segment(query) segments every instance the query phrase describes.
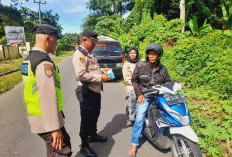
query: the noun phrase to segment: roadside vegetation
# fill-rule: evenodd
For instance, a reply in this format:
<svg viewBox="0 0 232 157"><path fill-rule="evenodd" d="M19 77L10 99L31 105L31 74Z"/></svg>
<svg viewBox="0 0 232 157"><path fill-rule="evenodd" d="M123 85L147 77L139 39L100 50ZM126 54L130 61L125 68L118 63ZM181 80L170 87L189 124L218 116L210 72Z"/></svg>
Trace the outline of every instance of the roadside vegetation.
<svg viewBox="0 0 232 157"><path fill-rule="evenodd" d="M6 38L5 33L4 26L24 26L26 41L29 41L32 48L35 43L34 25L39 24L38 18L38 13L34 11L29 8L20 6L17 0L11 1L11 6L3 6L0 10L0 44L6 44ZM21 64L25 58L17 58L19 59L4 60L0 60L0 94L12 88L12 87L23 80L20 72L21 68ZM78 44L80 39L79 34L75 33L67 33L62 35L62 39L58 40L57 51L56 57L52 58L55 63L59 62L65 57L73 55L74 51L75 45ZM42 24L49 24L58 28L59 35L62 31L62 27L59 23L59 15L50 11L42 11L41 14Z"/></svg>
<svg viewBox="0 0 232 157"><path fill-rule="evenodd" d="M18 0L11 0L11 6L3 6L0 10L0 44L4 44L8 43L6 41L5 30L4 26L24 26L25 34L26 41L31 43L32 48L35 43L35 40L34 25L39 24L38 18L38 12L33 11L29 8L25 7L19 5ZM58 52L63 51L73 51L75 46L79 43L80 39L79 34L75 33L66 33L62 35L62 39L58 40L57 50ZM50 11L41 11L41 15L42 23L45 24L49 24L58 28L59 35L60 34L62 34L62 29L63 29L59 22L60 16L57 14L52 12L52 10L48 10Z"/></svg>
<svg viewBox="0 0 232 157"><path fill-rule="evenodd" d="M24 60L26 58L20 58L16 59L4 60L0 61L0 94L1 94L12 88L17 84L21 82L23 79L22 80L21 69L21 64ZM62 56L58 56L52 57L52 59L56 64L60 62L61 61L66 57L68 57L72 55L71 51L63 51L62 54L63 54Z"/></svg>
<svg viewBox="0 0 232 157"><path fill-rule="evenodd" d="M160 1L154 0L124 0L128 3L121 3L123 0L109 1L103 5L100 1L94 0L90 0L87 7L92 11L86 19L83 25L84 28L90 28L101 34L115 38L121 43L124 52L127 52L130 46L137 46L141 57L145 59L145 52L146 46L152 42L161 43L165 51L161 61L167 68L172 79L173 80L185 82L186 87L183 92L187 97L189 101L188 106L191 112L192 122L192 126L200 139L199 145L203 153L207 156L232 156L232 84L232 59L231 55L232 49L232 32L231 28L232 18L232 11L231 13L232 4L232 0L206 1L196 0L185 1L185 23L180 18L180 1L174 0L164 0ZM126 11L131 11L128 17L124 19L121 15ZM186 76L180 78L179 73L186 69ZM185 32L181 33L183 30L185 26Z"/></svg>
<svg viewBox="0 0 232 157"><path fill-rule="evenodd" d="M198 0L189 0L187 1L179 0L108 0L104 1L94 0L89 0L87 6L91 12L86 18L82 26L84 28L89 28L96 31L100 35L109 36L118 40L121 44L125 53L130 46L138 46L141 58L145 58L145 52L146 46L152 42L161 43L165 51L161 62L167 67L172 80L181 81L185 83L186 87L183 92L187 97L189 101L188 106L191 112L192 122L192 126L200 139L199 145L203 153L207 156L219 157L232 156L232 71L232 45L232 0L210 0L206 1ZM38 23L38 14L28 8L22 7L21 8L4 6L0 13L0 43L6 43L3 26L8 25L23 25L25 29L27 41L34 41L33 25ZM79 34L64 34L64 37L59 41L57 49L60 56L71 55L75 46L80 40ZM9 89L15 84L21 81L20 71L4 76L0 77L0 93ZM43 23L47 23L59 28L60 34L63 28L58 24L59 16L51 11L42 12ZM0 73L19 69L18 63L10 61L15 64L6 68L1 66ZM180 10L180 2L185 2L184 9L185 9L184 20L180 18L180 14L184 13ZM179 74L182 70L186 70L186 76L180 78ZM129 16L123 18L123 15L130 11ZM12 16L8 16L10 12Z"/></svg>

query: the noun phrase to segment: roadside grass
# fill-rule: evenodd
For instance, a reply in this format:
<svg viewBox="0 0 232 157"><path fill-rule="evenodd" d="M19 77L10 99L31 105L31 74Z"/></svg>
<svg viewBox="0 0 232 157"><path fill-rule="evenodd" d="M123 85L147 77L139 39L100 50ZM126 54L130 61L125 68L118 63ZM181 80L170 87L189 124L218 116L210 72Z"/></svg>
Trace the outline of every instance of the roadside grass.
<svg viewBox="0 0 232 157"><path fill-rule="evenodd" d="M16 59L4 60L0 61L0 75L4 74L8 72L15 71L19 70L21 67L20 68L22 61L23 63L24 58L18 58Z"/></svg>
<svg viewBox="0 0 232 157"><path fill-rule="evenodd" d="M21 75L21 71L18 71L13 73L0 77L0 94L3 93L8 90L15 86L15 85L23 80Z"/></svg>
<svg viewBox="0 0 232 157"><path fill-rule="evenodd" d="M0 75L9 72L13 71L14 72L0 77L0 94L1 94L12 88L17 84L21 82L23 80L22 78L20 68L21 70L21 64L24 60L26 58L16 58L18 59L14 59L4 60L0 61ZM62 57L53 57L52 59L56 65L58 63L63 60L63 55Z"/></svg>
<svg viewBox="0 0 232 157"><path fill-rule="evenodd" d="M57 51L57 56L61 57L65 57L72 56L74 53L74 51L59 51L58 53Z"/></svg>
<svg viewBox="0 0 232 157"><path fill-rule="evenodd" d="M58 62L62 61L62 57L53 57L52 59L55 64L60 63Z"/></svg>
<svg viewBox="0 0 232 157"><path fill-rule="evenodd" d="M199 97L203 94L196 89L186 90L185 89L184 94L189 101L188 103L188 107L191 113L192 122L191 126L198 136L199 138L199 145L202 151L208 156L218 157L223 156L232 156L232 127L231 129L232 123L232 99L228 100L223 100L215 99L212 97L208 97L204 96L204 98ZM209 91L205 91L204 94L208 92Z"/></svg>

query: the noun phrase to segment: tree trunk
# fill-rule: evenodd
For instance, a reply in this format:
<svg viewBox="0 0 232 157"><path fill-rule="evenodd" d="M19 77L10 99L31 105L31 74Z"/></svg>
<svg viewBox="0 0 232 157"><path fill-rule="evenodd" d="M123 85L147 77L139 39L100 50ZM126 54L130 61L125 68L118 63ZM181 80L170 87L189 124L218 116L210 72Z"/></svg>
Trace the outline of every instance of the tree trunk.
<svg viewBox="0 0 232 157"><path fill-rule="evenodd" d="M181 0L180 3L180 18L184 24L185 24L185 0ZM185 25L184 25L182 29L182 32L180 33L184 33L185 29Z"/></svg>

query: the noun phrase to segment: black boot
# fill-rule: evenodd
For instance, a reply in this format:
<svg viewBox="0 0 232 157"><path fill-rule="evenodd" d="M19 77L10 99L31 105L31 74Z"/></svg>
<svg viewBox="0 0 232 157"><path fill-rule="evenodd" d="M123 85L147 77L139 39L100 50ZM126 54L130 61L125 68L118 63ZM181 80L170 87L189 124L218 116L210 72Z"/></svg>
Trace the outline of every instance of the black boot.
<svg viewBox="0 0 232 157"><path fill-rule="evenodd" d="M89 141L90 143L94 142L98 142L102 143L107 141L107 137L105 136L101 136L96 134L95 136L91 136L89 137Z"/></svg>
<svg viewBox="0 0 232 157"><path fill-rule="evenodd" d="M97 155L93 149L89 146L89 141L88 137L84 137L86 138L82 138L82 143L80 151L81 154L85 155L85 157L97 157Z"/></svg>
<svg viewBox="0 0 232 157"><path fill-rule="evenodd" d="M86 156L84 157L97 157L97 155L93 149L88 145L89 146L81 146L81 148L80 153L84 155Z"/></svg>

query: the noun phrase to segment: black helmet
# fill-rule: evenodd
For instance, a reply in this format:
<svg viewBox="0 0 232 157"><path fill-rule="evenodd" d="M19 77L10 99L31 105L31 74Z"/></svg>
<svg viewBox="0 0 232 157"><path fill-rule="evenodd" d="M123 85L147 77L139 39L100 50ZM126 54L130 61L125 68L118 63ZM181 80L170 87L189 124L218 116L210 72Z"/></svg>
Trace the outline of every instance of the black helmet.
<svg viewBox="0 0 232 157"><path fill-rule="evenodd" d="M163 49L161 45L157 43L151 43L151 44L147 46L146 51L146 60L148 60L148 54L149 50L156 50L154 51L158 52L159 56L157 60L157 62L159 62L163 54Z"/></svg>

